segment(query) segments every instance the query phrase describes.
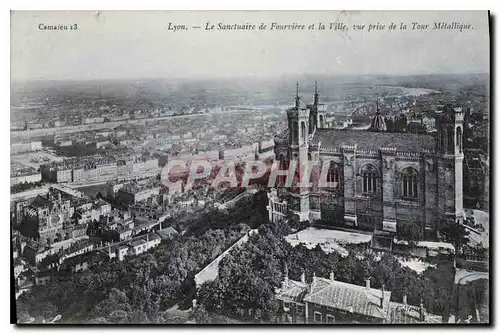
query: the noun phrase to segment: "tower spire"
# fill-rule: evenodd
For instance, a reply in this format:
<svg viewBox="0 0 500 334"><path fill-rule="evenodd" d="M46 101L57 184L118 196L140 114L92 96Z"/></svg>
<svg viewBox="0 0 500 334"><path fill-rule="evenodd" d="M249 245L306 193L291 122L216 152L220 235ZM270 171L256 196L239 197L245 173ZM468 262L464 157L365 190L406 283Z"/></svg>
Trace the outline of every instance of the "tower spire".
<svg viewBox="0 0 500 334"><path fill-rule="evenodd" d="M376 114L379 115L380 115L379 101L377 97L376 104Z"/></svg>
<svg viewBox="0 0 500 334"><path fill-rule="evenodd" d="M297 81L296 86L296 99L295 97L296 103L296 108L299 108L300 106L299 88L299 84Z"/></svg>
<svg viewBox="0 0 500 334"><path fill-rule="evenodd" d="M318 86L317 81L315 81L315 88L314 99L314 103L316 106L319 102Z"/></svg>

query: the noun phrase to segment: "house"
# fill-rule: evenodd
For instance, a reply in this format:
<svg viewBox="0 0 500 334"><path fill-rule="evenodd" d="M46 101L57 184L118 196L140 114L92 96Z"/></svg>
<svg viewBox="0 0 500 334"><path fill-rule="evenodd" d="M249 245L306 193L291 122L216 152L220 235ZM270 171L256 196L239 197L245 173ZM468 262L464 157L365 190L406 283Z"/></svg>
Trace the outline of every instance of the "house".
<svg viewBox="0 0 500 334"><path fill-rule="evenodd" d="M129 247L125 245L118 246L115 252L116 256L120 262L121 261L125 258L124 257L128 254Z"/></svg>
<svg viewBox="0 0 500 334"><path fill-rule="evenodd" d="M133 229L125 227L121 227L121 225L117 230L119 236L119 240L122 241L128 240L132 235Z"/></svg>
<svg viewBox="0 0 500 334"><path fill-rule="evenodd" d="M177 235L179 233L171 226L164 229L160 230L156 232L162 239L171 239Z"/></svg>
<svg viewBox="0 0 500 334"><path fill-rule="evenodd" d="M52 253L50 247L41 244L35 241L30 241L25 248L23 254L23 256L30 264L35 265L41 262L41 261Z"/></svg>
<svg viewBox="0 0 500 334"><path fill-rule="evenodd" d="M415 323L420 322L433 323L442 322L442 317L425 312L422 304L416 312L414 307L408 305L390 302L391 292L384 289L371 288L370 279L366 279L366 286L360 286L335 280L333 271L328 279L313 276L312 283L306 283L304 273L301 277L301 281L289 280L287 272L281 289L277 293L276 297L280 305L280 323L289 323L331 324L362 323L382 324L387 323Z"/></svg>
<svg viewBox="0 0 500 334"><path fill-rule="evenodd" d="M63 263L62 268L63 270L67 270L73 272L77 272L82 271L88 269L89 265L89 255L87 254L82 254L76 256L65 259Z"/></svg>
<svg viewBox="0 0 500 334"><path fill-rule="evenodd" d="M394 324L418 324L425 323L432 324L443 323L443 317L441 316L428 313L424 308L422 302L419 307L412 306L407 304L406 299L406 294L403 297L403 303L390 302L389 307L389 323Z"/></svg>
<svg viewBox="0 0 500 334"><path fill-rule="evenodd" d="M156 233L154 232L152 232L147 235L147 239L148 249L153 248L157 246L161 243L162 238Z"/></svg>
<svg viewBox="0 0 500 334"><path fill-rule="evenodd" d="M161 238L154 232L150 232L152 233L149 233L144 237L135 240L131 242L130 241L130 246L129 253L132 255L137 255L141 254L154 247L155 247L160 244L161 240Z"/></svg>
<svg viewBox="0 0 500 334"><path fill-rule="evenodd" d="M145 240L139 239L141 240L135 240L131 242L130 243L130 251L129 249L130 254L134 255L138 255L146 251L147 247L147 243Z"/></svg>
<svg viewBox="0 0 500 334"><path fill-rule="evenodd" d="M52 270L48 270L48 271L39 272L35 277L35 284L38 285L45 285L51 280L52 276L54 276L56 272Z"/></svg>
<svg viewBox="0 0 500 334"><path fill-rule="evenodd" d="M286 278L282 290L277 298L282 301L284 322L294 322L327 324L340 323L384 323L387 317L391 292L378 289L371 288L369 278L366 282L366 287L336 281L332 272L329 279L319 278L314 276L311 284L306 284L304 273L300 282L293 282Z"/></svg>

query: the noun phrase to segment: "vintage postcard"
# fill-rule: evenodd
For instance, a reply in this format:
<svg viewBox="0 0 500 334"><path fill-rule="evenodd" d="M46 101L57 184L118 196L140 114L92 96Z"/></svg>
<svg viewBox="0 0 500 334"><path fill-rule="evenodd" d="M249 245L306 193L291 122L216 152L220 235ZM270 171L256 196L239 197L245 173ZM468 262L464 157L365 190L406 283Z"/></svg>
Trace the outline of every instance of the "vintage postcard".
<svg viewBox="0 0 500 334"><path fill-rule="evenodd" d="M490 324L490 17L486 11L11 11L10 201L13 319L14 324L350 324L465 324Z"/></svg>

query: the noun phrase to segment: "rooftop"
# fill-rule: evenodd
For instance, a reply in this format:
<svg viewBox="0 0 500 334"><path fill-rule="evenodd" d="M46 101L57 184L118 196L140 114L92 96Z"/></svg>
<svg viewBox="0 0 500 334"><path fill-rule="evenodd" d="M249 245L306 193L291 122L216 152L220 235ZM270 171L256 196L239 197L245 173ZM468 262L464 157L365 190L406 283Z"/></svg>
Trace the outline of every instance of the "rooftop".
<svg viewBox="0 0 500 334"><path fill-rule="evenodd" d="M389 302L389 319L390 323L406 324L427 323L442 323L443 321L442 316L432 314L428 313L424 310L424 316L422 320L419 308L412 306L398 303L394 302Z"/></svg>
<svg viewBox="0 0 500 334"><path fill-rule="evenodd" d="M158 231L156 232L160 237L164 238L168 238L174 235L178 234L178 232L172 227L170 226L166 228Z"/></svg>
<svg viewBox="0 0 500 334"><path fill-rule="evenodd" d="M377 289L321 278L316 278L316 283L312 283L311 293L304 298L304 301L310 302L324 306L330 307L357 314L361 314L372 317L385 319L389 305L391 295L391 291L384 291ZM380 307L382 295L384 297L382 308ZM313 286L318 284L317 289Z"/></svg>
<svg viewBox="0 0 500 334"><path fill-rule="evenodd" d="M330 148L337 147L344 145L352 146L356 144L358 149L369 150L378 150L383 147L394 148L399 151L421 152L425 150L432 150L435 146L435 140L431 135L417 134L378 132L373 132L350 130L324 129L317 129L312 142L317 143L321 142L321 146Z"/></svg>
<svg viewBox="0 0 500 334"><path fill-rule="evenodd" d="M131 242L130 241L130 245L134 247L137 246L141 245L146 243L146 241L142 239L138 239L140 240L135 240Z"/></svg>

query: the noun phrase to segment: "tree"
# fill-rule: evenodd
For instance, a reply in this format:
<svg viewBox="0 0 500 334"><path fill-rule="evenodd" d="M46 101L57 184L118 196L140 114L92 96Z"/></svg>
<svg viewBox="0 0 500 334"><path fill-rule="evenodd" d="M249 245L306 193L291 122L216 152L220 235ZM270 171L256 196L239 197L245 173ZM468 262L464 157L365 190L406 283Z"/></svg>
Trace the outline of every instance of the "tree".
<svg viewBox="0 0 500 334"><path fill-rule="evenodd" d="M457 223L450 223L441 228L440 233L444 241L447 242L452 243L459 252L463 247L469 243L469 232L463 224Z"/></svg>
<svg viewBox="0 0 500 334"><path fill-rule="evenodd" d="M190 318L194 319L197 324L209 324L211 323L211 319L209 314L203 305L198 305L191 311Z"/></svg>
<svg viewBox="0 0 500 334"><path fill-rule="evenodd" d="M415 247L417 243L423 239L423 235L422 228L421 224L412 220L402 224L397 227L397 238L402 240L406 240L409 244L410 247Z"/></svg>

